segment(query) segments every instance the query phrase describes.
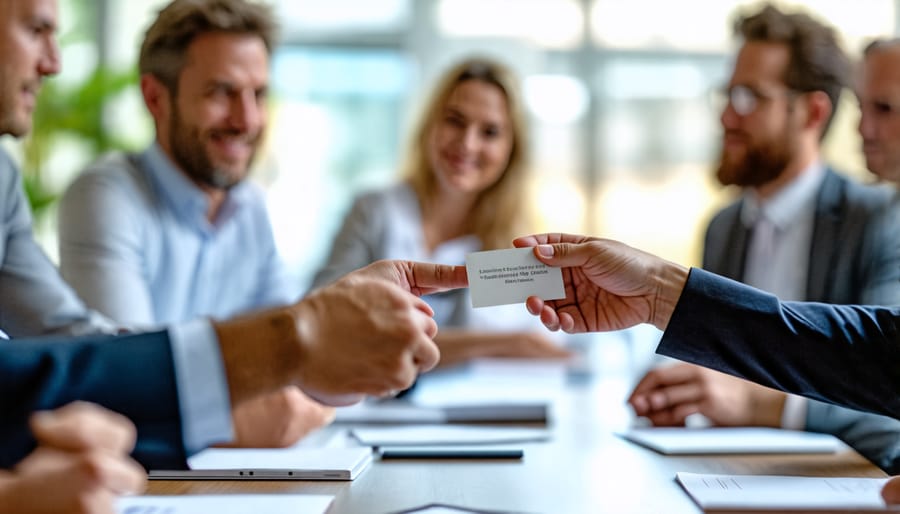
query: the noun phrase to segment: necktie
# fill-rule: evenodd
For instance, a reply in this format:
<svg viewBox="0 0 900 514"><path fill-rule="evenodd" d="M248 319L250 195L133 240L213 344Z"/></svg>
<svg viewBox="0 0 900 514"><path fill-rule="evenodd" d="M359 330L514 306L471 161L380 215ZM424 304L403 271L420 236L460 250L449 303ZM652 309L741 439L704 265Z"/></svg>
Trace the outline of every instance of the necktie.
<svg viewBox="0 0 900 514"><path fill-rule="evenodd" d="M745 281L750 285L771 292L776 292L778 287L775 281L775 274L773 270L777 227L762 211L752 230L748 251Z"/></svg>

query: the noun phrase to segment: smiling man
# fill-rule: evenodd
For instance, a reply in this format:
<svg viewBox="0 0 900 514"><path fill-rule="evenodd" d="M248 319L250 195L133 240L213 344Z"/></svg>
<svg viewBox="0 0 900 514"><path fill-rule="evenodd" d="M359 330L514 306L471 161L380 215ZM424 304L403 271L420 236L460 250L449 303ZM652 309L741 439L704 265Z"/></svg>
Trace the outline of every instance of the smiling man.
<svg viewBox="0 0 900 514"><path fill-rule="evenodd" d="M274 37L274 21L267 7L242 0L208 0L200 1L175 1L164 8L147 32L140 51L141 92L156 129L155 142L142 153L131 155L117 153L103 156L86 170L65 193L60 212L61 273L88 305L120 323L138 327L158 326L206 316L223 318L258 308L289 303L300 297L299 285L291 281L277 253L262 190L245 180L266 128L269 57ZM332 412L307 399L293 386L263 402L243 406L234 412L239 445L251 446L280 446L292 444L308 431L328 421ZM255 418L279 415L284 419L274 430L262 428Z"/></svg>

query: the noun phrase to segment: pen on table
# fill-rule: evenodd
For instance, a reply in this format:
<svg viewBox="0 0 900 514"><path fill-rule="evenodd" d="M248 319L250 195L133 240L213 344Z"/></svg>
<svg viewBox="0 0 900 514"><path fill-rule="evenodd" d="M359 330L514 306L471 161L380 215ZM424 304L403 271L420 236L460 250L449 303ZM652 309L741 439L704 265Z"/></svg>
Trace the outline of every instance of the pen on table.
<svg viewBox="0 0 900 514"><path fill-rule="evenodd" d="M522 449L425 449L385 448L377 450L382 459L523 459L524 453Z"/></svg>

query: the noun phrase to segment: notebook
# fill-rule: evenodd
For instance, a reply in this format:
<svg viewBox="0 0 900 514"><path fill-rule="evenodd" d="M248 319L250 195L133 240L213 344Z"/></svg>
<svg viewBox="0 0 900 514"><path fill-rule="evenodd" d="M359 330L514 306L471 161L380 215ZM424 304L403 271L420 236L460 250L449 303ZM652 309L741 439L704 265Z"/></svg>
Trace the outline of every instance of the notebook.
<svg viewBox="0 0 900 514"><path fill-rule="evenodd" d="M372 462L372 450L367 447L335 448L311 448L294 447L279 449L259 449L213 448L202 451L188 459L189 470L150 470L149 475L150 479L247 480L353 480Z"/></svg>

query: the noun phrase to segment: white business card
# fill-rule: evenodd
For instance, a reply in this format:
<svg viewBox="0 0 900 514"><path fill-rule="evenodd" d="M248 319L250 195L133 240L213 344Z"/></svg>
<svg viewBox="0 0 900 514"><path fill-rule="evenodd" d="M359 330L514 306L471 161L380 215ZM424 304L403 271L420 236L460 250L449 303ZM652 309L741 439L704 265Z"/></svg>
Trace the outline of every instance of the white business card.
<svg viewBox="0 0 900 514"><path fill-rule="evenodd" d="M465 259L473 308L507 304L522 303L530 296L536 296L545 300L562 299L565 295L561 269L548 266L540 262L533 254L533 247L469 253Z"/></svg>

